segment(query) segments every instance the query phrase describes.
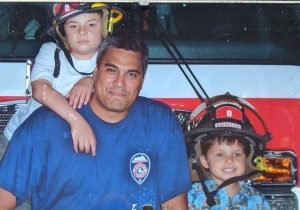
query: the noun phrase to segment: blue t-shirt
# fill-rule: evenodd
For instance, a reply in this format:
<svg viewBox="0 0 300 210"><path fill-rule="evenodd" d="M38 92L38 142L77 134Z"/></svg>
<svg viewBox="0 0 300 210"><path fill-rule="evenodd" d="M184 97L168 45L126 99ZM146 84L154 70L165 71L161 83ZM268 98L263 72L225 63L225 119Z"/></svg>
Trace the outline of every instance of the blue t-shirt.
<svg viewBox="0 0 300 210"><path fill-rule="evenodd" d="M202 187L201 183L197 182L192 185L192 189L188 193L188 201L190 210L245 210L270 210L271 208L269 203L264 197L262 193L252 187L248 185L244 182L240 182L240 191L233 196L231 200L227 194L225 188L220 188L214 198L216 202L216 205L209 207L206 202L206 197ZM205 179L205 183L209 191L215 190L219 185L212 179Z"/></svg>
<svg viewBox="0 0 300 210"><path fill-rule="evenodd" d="M150 204L155 209L160 209L160 204L184 192L190 191L191 184L185 144L180 126L170 109L165 105L139 96L137 100L133 105L127 117L118 123L107 123L96 116L89 105L85 106L78 111L90 124L96 136L97 142L97 153L95 157L83 153L77 154L73 151L72 140L69 125L55 113L44 107L35 111L15 132L0 166L0 186L16 195L18 204L24 201L31 191L33 209L43 209L86 210L99 209L103 210L120 209L142 209L143 205Z"/></svg>

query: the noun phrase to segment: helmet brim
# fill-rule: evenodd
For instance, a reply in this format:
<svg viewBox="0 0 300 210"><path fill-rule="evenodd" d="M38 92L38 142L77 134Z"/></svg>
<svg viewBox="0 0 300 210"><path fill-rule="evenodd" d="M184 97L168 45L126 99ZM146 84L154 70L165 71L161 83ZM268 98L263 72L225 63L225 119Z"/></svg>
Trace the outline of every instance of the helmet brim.
<svg viewBox="0 0 300 210"><path fill-rule="evenodd" d="M255 150L256 153L262 154L264 151L266 143L269 139L267 137L262 135L258 135L251 131L234 129L235 128L197 128L193 130L185 133L185 137L190 140L191 143L196 143L206 136L209 136L210 138L222 136L231 136L235 137L239 139L243 139L244 140L251 145L252 145Z"/></svg>

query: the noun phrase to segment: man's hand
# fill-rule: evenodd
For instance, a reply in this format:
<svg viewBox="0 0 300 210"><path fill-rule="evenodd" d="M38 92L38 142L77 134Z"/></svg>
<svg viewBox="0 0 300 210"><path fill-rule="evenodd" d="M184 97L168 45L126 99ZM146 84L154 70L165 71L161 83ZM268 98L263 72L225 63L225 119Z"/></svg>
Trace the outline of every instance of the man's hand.
<svg viewBox="0 0 300 210"><path fill-rule="evenodd" d="M14 210L16 207L16 197L11 193L2 188L0 188L0 210Z"/></svg>
<svg viewBox="0 0 300 210"><path fill-rule="evenodd" d="M83 107L82 106L82 105L86 105L88 103L92 93L93 93L94 87L94 81L92 77L88 77L88 76L83 78L76 83L75 83L73 87L70 91L66 96L69 100L69 103L74 109Z"/></svg>
<svg viewBox="0 0 300 210"><path fill-rule="evenodd" d="M162 210L188 210L187 197L186 193L183 193L167 201L161 205Z"/></svg>

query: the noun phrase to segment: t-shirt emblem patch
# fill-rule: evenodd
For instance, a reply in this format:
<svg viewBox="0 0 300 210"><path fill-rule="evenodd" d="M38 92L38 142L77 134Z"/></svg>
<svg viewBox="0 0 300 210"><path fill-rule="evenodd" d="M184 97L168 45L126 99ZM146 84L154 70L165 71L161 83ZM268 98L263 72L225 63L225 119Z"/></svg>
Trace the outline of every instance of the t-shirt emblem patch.
<svg viewBox="0 0 300 210"><path fill-rule="evenodd" d="M143 153L138 153L133 155L130 161L130 172L133 179L140 185L145 181L150 171L150 165L151 165L149 157L145 154Z"/></svg>

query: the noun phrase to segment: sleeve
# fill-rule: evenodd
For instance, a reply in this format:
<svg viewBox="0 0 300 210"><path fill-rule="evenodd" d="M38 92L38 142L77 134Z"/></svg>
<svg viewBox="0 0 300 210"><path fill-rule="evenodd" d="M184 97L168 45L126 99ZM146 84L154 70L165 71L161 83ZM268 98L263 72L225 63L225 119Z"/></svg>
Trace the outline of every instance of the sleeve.
<svg viewBox="0 0 300 210"><path fill-rule="evenodd" d="M188 163L187 152L182 130L179 124L172 111L168 109L167 113L163 113L163 114L157 122L159 122L158 131L160 138L160 142L158 150L159 151L158 164L158 181L160 185L160 199L162 203L182 193L188 192L191 188L190 172Z"/></svg>
<svg viewBox="0 0 300 210"><path fill-rule="evenodd" d="M0 163L0 187L10 192L16 196L17 204L18 205L22 204L28 196L31 190L32 186L34 186L40 176L41 167L41 163L42 157L37 155L40 153L45 155L45 152L40 149L33 143L35 138L33 130L40 129L38 123L34 123L27 120L16 130L14 134Z"/></svg>
<svg viewBox="0 0 300 210"><path fill-rule="evenodd" d="M31 73L31 82L39 79L43 79L47 80L52 84L54 79L53 75L55 63L54 57L54 53L57 47L55 43L54 43L49 42L42 45L35 59L35 60Z"/></svg>

